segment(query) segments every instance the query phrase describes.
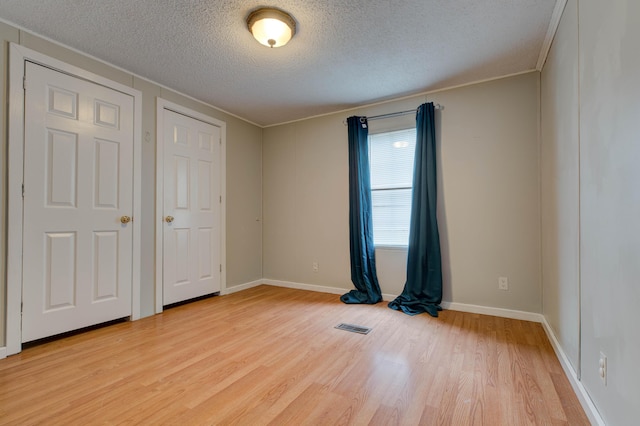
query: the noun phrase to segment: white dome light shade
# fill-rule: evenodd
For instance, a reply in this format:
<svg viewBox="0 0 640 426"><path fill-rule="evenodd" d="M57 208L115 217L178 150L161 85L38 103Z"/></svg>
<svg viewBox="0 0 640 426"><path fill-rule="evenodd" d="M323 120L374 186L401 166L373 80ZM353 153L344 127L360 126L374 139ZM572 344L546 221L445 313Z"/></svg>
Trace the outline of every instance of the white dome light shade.
<svg viewBox="0 0 640 426"><path fill-rule="evenodd" d="M271 8L262 8L251 12L247 18L247 24L249 30L257 41L268 47L280 47L286 44L293 36L296 30L295 20L287 13L277 9Z"/></svg>

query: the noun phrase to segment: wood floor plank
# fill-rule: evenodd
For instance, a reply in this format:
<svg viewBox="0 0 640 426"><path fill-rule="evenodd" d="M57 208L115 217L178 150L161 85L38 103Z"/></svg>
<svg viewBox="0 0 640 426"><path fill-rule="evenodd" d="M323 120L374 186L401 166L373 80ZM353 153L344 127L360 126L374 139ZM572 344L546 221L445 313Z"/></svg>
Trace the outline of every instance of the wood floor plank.
<svg viewBox="0 0 640 426"><path fill-rule="evenodd" d="M455 311L443 311L437 319L424 314L412 317L387 308L385 303L374 305L344 305L335 295L266 286L261 286L238 293L206 299L169 309L159 315L133 322L124 322L55 340L25 349L22 353L0 360L0 424L84 425L89 424L197 425L222 424L229 425L306 424L317 425L404 424L446 425L589 424L540 324ZM368 335L360 335L333 328L341 321L373 328Z"/></svg>

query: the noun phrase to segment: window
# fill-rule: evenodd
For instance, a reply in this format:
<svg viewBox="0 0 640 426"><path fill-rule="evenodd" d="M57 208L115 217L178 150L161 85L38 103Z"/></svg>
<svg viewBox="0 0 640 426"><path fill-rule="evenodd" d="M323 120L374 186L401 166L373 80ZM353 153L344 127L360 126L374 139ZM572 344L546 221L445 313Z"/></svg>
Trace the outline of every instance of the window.
<svg viewBox="0 0 640 426"><path fill-rule="evenodd" d="M369 144L370 166L373 212L373 223L374 245L379 246L408 246L411 205L414 159L416 139L416 128L369 135Z"/></svg>

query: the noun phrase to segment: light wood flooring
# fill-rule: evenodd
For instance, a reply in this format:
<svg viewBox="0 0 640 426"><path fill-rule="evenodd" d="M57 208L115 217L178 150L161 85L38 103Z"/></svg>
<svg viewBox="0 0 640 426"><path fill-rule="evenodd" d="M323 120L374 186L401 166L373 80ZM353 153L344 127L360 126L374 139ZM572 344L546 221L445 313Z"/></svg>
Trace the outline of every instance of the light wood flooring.
<svg viewBox="0 0 640 426"><path fill-rule="evenodd" d="M124 322L28 348L21 353L0 361L0 424L31 425L143 424L200 425L224 424L253 425L388 425L525 425L581 425L589 423L539 323L443 310L437 319L425 314L411 317L386 307L386 302L371 306L342 304L336 295L262 286L238 293L197 301L136 322ZM333 328L343 322L374 328L367 336Z"/></svg>

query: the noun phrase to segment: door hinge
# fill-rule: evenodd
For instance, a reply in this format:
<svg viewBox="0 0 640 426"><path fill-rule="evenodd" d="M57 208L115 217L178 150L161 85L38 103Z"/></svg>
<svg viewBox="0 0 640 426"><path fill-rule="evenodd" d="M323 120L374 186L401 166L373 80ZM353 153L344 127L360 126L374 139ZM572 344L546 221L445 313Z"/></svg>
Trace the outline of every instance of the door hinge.
<svg viewBox="0 0 640 426"><path fill-rule="evenodd" d="M25 194L24 186L24 182L22 185L22 197L24 200L24 192Z"/></svg>
<svg viewBox="0 0 640 426"><path fill-rule="evenodd" d="M26 90L26 84L27 86L26 80L26 76L27 75L23 76L23 89Z"/></svg>
<svg viewBox="0 0 640 426"><path fill-rule="evenodd" d="M219 267L220 266L219 268L221 273L222 271L222 266L220 263Z"/></svg>
<svg viewBox="0 0 640 426"><path fill-rule="evenodd" d="M222 203L222 198L221 195L219 198L219 202Z"/></svg>

